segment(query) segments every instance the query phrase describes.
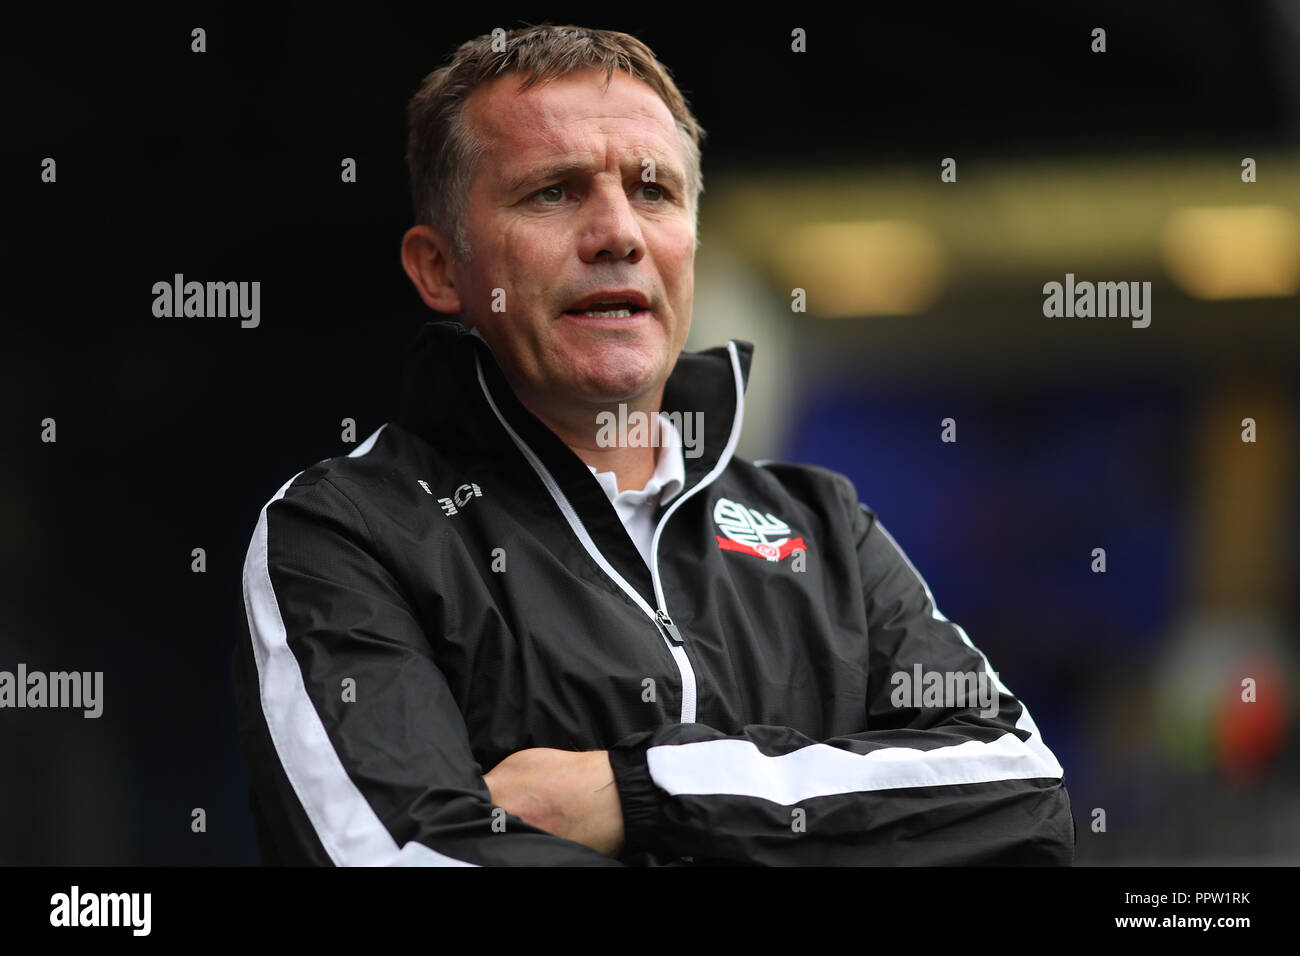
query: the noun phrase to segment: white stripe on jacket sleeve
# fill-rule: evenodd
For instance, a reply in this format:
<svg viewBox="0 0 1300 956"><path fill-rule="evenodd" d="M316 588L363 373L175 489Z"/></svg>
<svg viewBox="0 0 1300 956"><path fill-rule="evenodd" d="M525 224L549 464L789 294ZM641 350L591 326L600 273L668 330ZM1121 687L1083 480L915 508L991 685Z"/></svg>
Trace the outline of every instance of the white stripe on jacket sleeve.
<svg viewBox="0 0 1300 956"><path fill-rule="evenodd" d="M245 561L243 573L244 600L257 669L263 715L281 764L316 833L333 863L339 866L470 866L475 865L443 855L415 840L399 847L345 770L306 689L298 662L288 644L286 630L269 576L267 508L282 497L298 475L293 476L262 509ZM378 435L378 431L353 453L367 452Z"/></svg>
<svg viewBox="0 0 1300 956"><path fill-rule="evenodd" d="M1023 701L1016 727L1031 734L1026 742L1010 731L993 741L968 740L955 745L926 750L890 746L862 754L825 744L813 744L779 756L765 755L749 740L727 739L651 747L647 752L648 769L656 784L672 795L730 795L756 797L787 806L810 798L850 793L1036 778L1062 778L1064 769L1044 743ZM941 615L926 582L878 519L876 525L898 552L923 587L934 619L952 626L964 642L983 659L985 671L1002 693L1013 696L960 626Z"/></svg>

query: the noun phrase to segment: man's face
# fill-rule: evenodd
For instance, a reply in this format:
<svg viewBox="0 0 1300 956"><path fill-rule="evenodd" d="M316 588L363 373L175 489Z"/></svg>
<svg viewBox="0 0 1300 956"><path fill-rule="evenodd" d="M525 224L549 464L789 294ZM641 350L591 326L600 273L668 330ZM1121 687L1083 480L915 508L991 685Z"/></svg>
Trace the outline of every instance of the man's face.
<svg viewBox="0 0 1300 956"><path fill-rule="evenodd" d="M520 75L506 74L477 89L467 102L467 117L485 146L470 192L466 224L473 260L451 267L465 321L479 329L521 397L548 405L629 401L647 394L654 398L673 367L689 330L693 294L694 220L686 190L685 156L670 111L649 86L618 70L605 91L602 73L592 70L570 74L516 94ZM630 292L640 294L645 307L631 306L631 316L589 316L583 311L615 312L615 305L590 305L591 300L627 300ZM504 290L504 311L492 311L496 289ZM642 182L647 159L653 162L654 182Z"/></svg>

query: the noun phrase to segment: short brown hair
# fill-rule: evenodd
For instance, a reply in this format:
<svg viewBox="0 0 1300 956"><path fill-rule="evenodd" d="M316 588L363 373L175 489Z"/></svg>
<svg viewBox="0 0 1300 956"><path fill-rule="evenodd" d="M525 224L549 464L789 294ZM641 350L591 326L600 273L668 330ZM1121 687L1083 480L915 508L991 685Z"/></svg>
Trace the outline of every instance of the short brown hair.
<svg viewBox="0 0 1300 956"><path fill-rule="evenodd" d="M465 103L476 88L499 75L517 70L523 75L520 92L536 84L586 68L604 69L606 89L617 68L652 87L669 109L681 135L687 166L685 172L692 211L698 223L698 198L704 187L700 165L700 144L705 135L667 69L644 43L627 33L545 23L508 32L500 29L461 44L447 64L427 75L408 105L408 144L406 156L416 220L452 238L458 255L466 261L472 256L464 229L469 193L477 162L484 150L465 117Z"/></svg>

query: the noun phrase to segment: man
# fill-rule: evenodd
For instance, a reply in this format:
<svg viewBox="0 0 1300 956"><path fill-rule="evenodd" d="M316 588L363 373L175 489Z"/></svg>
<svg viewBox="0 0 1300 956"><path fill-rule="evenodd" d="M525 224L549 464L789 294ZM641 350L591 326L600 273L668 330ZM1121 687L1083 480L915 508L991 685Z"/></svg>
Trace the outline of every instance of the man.
<svg viewBox="0 0 1300 956"><path fill-rule="evenodd" d="M745 463L735 457L752 348L745 342L683 355L692 303L701 132L672 80L645 45L625 34L546 25L464 43L449 66L430 75L412 101L409 160L419 223L404 236L401 262L426 305L460 320L428 323L407 360L402 413L349 454L321 462L290 479L263 509L244 566L245 627L235 654L236 689L261 845L268 861L329 864L642 864L1070 863L1075 835L1061 769L1026 711L963 632L939 613L924 582L845 477L814 466ZM901 696L898 675L961 674L991 691L987 703Z"/></svg>

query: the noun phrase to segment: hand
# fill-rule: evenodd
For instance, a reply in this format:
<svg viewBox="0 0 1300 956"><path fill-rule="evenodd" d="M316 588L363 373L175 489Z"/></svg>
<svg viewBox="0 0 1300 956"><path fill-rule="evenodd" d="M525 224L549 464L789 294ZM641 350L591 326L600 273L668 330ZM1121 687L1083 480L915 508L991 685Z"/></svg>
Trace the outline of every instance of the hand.
<svg viewBox="0 0 1300 956"><path fill-rule="evenodd" d="M619 795L607 751L574 752L548 748L529 748L507 756L484 776L493 804L531 824L558 836L583 844L607 856L616 856L622 849L625 837Z"/></svg>

